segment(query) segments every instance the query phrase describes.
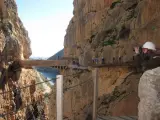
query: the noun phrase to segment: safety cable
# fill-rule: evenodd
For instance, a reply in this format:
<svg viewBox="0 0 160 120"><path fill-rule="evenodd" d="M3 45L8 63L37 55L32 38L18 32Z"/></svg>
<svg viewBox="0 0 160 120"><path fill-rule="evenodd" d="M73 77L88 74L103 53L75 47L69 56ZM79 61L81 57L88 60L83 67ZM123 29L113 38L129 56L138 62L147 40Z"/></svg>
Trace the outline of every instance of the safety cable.
<svg viewBox="0 0 160 120"><path fill-rule="evenodd" d="M64 90L68 90L76 87L84 84L92 81L93 80L87 80L83 82L73 86L64 88Z"/></svg>
<svg viewBox="0 0 160 120"><path fill-rule="evenodd" d="M27 85L23 87L18 88L16 88L20 90L23 89L33 86L34 86L48 82L58 79L56 78L51 78L53 79L41 82L35 83L36 84ZM0 93L0 94L4 94L14 91L12 90L8 90L10 91L5 91ZM63 77L76 76L74 75L79 75L79 73L75 74L69 75L67 75ZM34 77L36 77L35 75ZM78 86L77 84L76 86ZM74 87L73 85L72 87ZM67 87L66 89L68 89Z"/></svg>
<svg viewBox="0 0 160 120"><path fill-rule="evenodd" d="M24 89L29 87L34 86L48 82L58 79L56 78L52 78L51 80L47 80L47 81L40 82L33 84L29 85L19 88L16 89ZM84 84L89 82L93 80L91 79L92 80L87 80L76 85L64 88L64 90L66 90L71 89ZM3 94L14 91L12 90L8 90L10 91L1 92L0 94ZM126 78L125 76L124 79L125 79L130 75L134 73L132 72L128 74ZM74 75L72 74L72 76L77 75L79 75L79 73L75 74ZM67 77L71 76L71 75L67 75L63 77Z"/></svg>
<svg viewBox="0 0 160 120"><path fill-rule="evenodd" d="M41 82L35 83L36 84L27 85L23 87L16 88L14 88L19 90L23 89L33 86L34 86L48 82L58 79L56 78L51 78L53 79ZM8 93L14 91L12 90L8 90L10 91L5 91L0 93L1 94L3 94Z"/></svg>

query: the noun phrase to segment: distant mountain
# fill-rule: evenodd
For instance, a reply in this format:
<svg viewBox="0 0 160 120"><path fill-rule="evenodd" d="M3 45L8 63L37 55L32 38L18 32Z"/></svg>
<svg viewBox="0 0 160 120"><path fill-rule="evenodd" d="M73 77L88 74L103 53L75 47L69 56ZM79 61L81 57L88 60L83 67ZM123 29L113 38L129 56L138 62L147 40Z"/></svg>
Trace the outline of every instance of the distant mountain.
<svg viewBox="0 0 160 120"><path fill-rule="evenodd" d="M57 52L57 53L52 56L48 58L44 57L31 57L28 59L33 60L57 60L59 55L59 58L62 58L64 55L64 49L61 50Z"/></svg>
<svg viewBox="0 0 160 120"><path fill-rule="evenodd" d="M31 57L28 59L33 60L47 60L47 58L43 57Z"/></svg>
<svg viewBox="0 0 160 120"><path fill-rule="evenodd" d="M45 77L50 79L56 77L57 74L58 76L59 72L57 69L49 67L34 67L38 72L43 73L41 74L45 76ZM64 56L64 49L61 50L54 55L48 58L47 60L56 60L58 57L59 55L59 59L60 58ZM35 58L36 57L32 58L32 59L45 60L47 59L41 58L39 57L38 59L37 57Z"/></svg>
<svg viewBox="0 0 160 120"><path fill-rule="evenodd" d="M61 50L52 56L47 59L50 60L54 60L58 59L58 55L60 59L61 58L64 56L64 49L63 49Z"/></svg>

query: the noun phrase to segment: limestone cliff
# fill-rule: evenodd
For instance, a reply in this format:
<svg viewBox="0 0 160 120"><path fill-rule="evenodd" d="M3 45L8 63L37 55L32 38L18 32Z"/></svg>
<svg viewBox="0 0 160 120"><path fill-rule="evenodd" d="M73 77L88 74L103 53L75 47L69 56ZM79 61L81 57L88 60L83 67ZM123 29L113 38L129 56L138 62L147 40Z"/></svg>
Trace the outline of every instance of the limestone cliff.
<svg viewBox="0 0 160 120"><path fill-rule="evenodd" d="M43 97L42 95L43 90L39 89L39 87L35 86L36 83L38 79L39 79L37 75L38 73L34 70L21 69L17 66L13 66L8 63L11 62L16 59L28 59L31 54L30 44L30 40L28 36L28 32L25 29L19 17L18 18L17 7L15 0L0 0L0 52L1 50L0 59L0 118L1 120L5 119L12 120L20 119L22 120L27 119L25 120L30 120L34 117L38 118L45 117L44 114L45 105L43 101ZM40 113L37 107L38 106L42 107L40 108L41 112Z"/></svg>
<svg viewBox="0 0 160 120"><path fill-rule="evenodd" d="M25 59L23 58L28 59L31 54L30 44L30 40L28 36L28 32L25 29L19 17L18 16L17 10L17 6L15 2L15 0L1 0L2 3L0 4L3 4L1 10L1 20L0 24L1 28L1 51L2 51L6 54L8 58L6 59L11 60L13 60L14 58L18 59L16 58ZM4 1L4 5L3 3Z"/></svg>
<svg viewBox="0 0 160 120"><path fill-rule="evenodd" d="M132 59L133 53L133 46L136 44L142 44L146 41L152 41L159 46L159 15L158 16L159 9L159 5L158 7L159 1L157 0L100 0L74 0L74 16L70 22L67 31L64 42L64 50L66 56L73 56L78 57L82 65L86 65L91 62L91 58L94 56L101 57L103 56L108 63L116 62L120 61L120 60L124 62ZM116 43L111 46L106 43Z"/></svg>
<svg viewBox="0 0 160 120"><path fill-rule="evenodd" d="M69 57L74 57L79 59L79 63L84 66L92 65L92 58L95 57L99 58L104 57L106 63L110 63L125 62L129 61L133 59L133 49L134 45L142 45L146 41L153 41L158 47L160 46L159 39L159 17L158 13L160 12L159 6L160 2L159 0L74 0L73 4L74 6L73 17L70 22L67 29L66 35L64 39L64 56ZM111 115L116 116L131 115L138 115L138 98L137 87L141 74L132 74L126 77L131 71L127 68L113 68L99 68L99 100L98 115ZM78 86L68 90L64 90L64 119L71 120L90 120L89 117L91 114L91 108L93 93L93 84L92 80L91 71L83 71L68 70L67 72L63 72L64 75L69 76L64 78L64 86L67 87ZM54 120L56 116L55 113L55 96L52 96L51 98L49 110L53 113L49 113L50 119ZM85 81L89 81L84 84L80 84Z"/></svg>

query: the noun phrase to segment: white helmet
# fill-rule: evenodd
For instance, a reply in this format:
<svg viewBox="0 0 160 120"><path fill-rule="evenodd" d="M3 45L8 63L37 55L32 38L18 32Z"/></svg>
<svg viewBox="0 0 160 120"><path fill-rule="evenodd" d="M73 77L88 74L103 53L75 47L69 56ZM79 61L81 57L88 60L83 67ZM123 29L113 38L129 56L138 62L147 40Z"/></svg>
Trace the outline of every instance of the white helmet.
<svg viewBox="0 0 160 120"><path fill-rule="evenodd" d="M150 50L154 50L155 52L156 49L155 44L151 42L146 42L143 46L142 48L146 48Z"/></svg>

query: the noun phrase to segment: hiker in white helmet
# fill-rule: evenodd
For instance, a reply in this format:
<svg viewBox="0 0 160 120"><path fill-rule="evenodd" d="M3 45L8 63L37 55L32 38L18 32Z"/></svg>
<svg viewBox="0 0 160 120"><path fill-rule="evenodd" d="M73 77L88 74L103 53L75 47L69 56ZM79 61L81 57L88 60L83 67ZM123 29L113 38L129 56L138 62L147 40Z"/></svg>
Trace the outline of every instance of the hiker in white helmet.
<svg viewBox="0 0 160 120"><path fill-rule="evenodd" d="M144 54L148 56L146 57L150 58L146 60L148 61L146 61L141 65L147 70L148 69L152 69L160 66L160 61L159 63L160 59L160 51L157 47L156 49L155 43L154 45L152 42L147 42L143 45L143 49L147 49L149 50L145 50L143 51L148 53Z"/></svg>
<svg viewBox="0 0 160 120"><path fill-rule="evenodd" d="M156 47L154 43L150 42L146 42L142 47L143 57L144 60L149 60L153 58L154 54L156 51Z"/></svg>
<svg viewBox="0 0 160 120"><path fill-rule="evenodd" d="M145 53L143 54L156 51L156 48L154 43L150 42L146 42L142 47L138 46L134 47L134 50L136 54L141 54L141 52Z"/></svg>
<svg viewBox="0 0 160 120"><path fill-rule="evenodd" d="M136 54L134 58L135 64L138 69L140 68L144 69L144 68L148 62L148 61L152 60L154 55L155 55L156 49L156 47L154 43L150 42L146 42L142 47L140 46L138 46L134 47L134 50Z"/></svg>
<svg viewBox="0 0 160 120"><path fill-rule="evenodd" d="M160 59L160 51L157 49L155 44L151 42L147 42L141 47L135 47L136 59L138 60L135 60L137 64L138 67L139 65L142 69L142 71L144 71L148 69L152 69L157 67L160 66L160 61L159 63Z"/></svg>

